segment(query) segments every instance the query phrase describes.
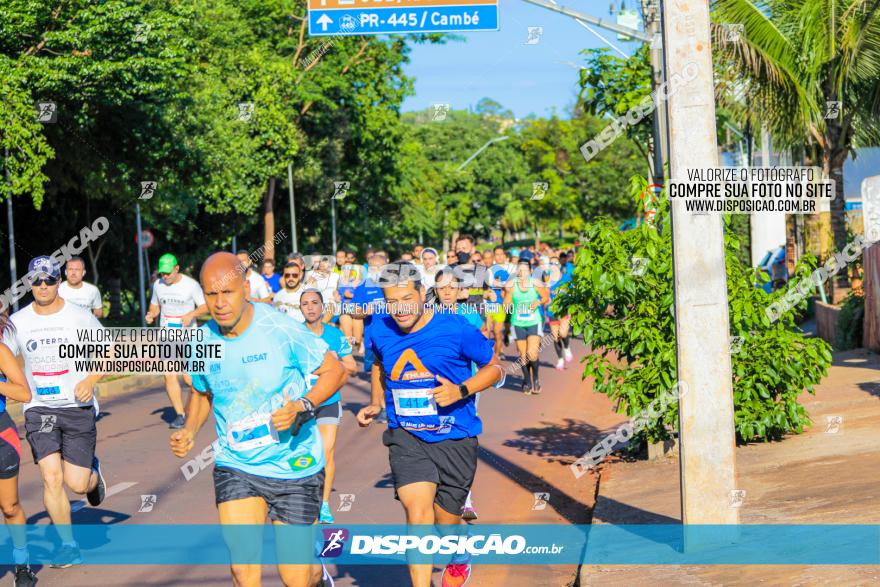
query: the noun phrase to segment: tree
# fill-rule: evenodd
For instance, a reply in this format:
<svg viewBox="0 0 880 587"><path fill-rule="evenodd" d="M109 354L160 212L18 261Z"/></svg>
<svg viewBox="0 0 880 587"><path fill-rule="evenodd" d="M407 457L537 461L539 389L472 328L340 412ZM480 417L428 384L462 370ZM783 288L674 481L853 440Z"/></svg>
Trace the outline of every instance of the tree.
<svg viewBox="0 0 880 587"><path fill-rule="evenodd" d="M835 249L842 250L846 245L843 166L847 157L856 147L876 144L880 137L880 18L878 3L865 0L806 0L802 2L735 0L716 0L713 6L716 16L715 39L725 66L741 72L744 92L750 105L770 128L775 139L782 147L801 150L821 165L825 174L835 182L837 196L831 203L831 220ZM727 24L741 24L744 31L737 42L723 42ZM836 280L838 286L847 285L846 272L840 272ZM840 107L837 116L825 116L837 102Z"/></svg>

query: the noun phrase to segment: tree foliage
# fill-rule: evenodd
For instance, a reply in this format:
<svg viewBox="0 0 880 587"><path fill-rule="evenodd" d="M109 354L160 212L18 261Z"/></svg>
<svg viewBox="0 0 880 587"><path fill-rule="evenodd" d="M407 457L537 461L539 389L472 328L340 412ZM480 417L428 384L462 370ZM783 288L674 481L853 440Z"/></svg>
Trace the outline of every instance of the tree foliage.
<svg viewBox="0 0 880 587"><path fill-rule="evenodd" d="M619 410L632 417L642 414L654 400L671 391L676 383L676 358L671 230L668 200L663 193L653 225L647 224L623 233L605 218L587 226L577 256L573 282L555 299L556 313L571 312L574 331L583 334L586 345L600 352L586 356L584 376L595 378L594 389L617 401ZM778 439L784 434L801 432L810 419L797 398L804 392L810 392L826 373L831 361L830 346L818 338L806 338L794 329L793 315L789 312L772 324L764 309L785 294L784 289L770 295L754 285L761 277L737 259L738 242L731 232L725 232L728 301L732 344L733 398L737 436L744 441ZM664 412L650 418L643 434L651 441L666 439L678 425L678 404L672 401ZM648 182L633 177L632 194L641 197ZM798 265L795 283L812 269L808 261Z"/></svg>

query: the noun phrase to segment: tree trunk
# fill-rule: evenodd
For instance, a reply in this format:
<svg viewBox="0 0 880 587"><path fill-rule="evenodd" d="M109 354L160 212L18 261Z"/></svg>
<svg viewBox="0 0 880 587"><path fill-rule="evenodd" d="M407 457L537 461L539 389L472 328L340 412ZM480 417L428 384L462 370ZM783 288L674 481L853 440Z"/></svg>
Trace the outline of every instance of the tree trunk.
<svg viewBox="0 0 880 587"><path fill-rule="evenodd" d="M837 252L842 251L847 245L844 184L843 166L848 153L846 149L826 149L823 154L823 170L829 179L833 180L835 188L835 198L830 202L831 213L830 218L833 237L833 249ZM838 272L834 279L834 288L849 288L848 267Z"/></svg>
<svg viewBox="0 0 880 587"><path fill-rule="evenodd" d="M276 183L276 177L270 177L268 183L268 187L265 194L263 203L264 213L264 245L263 259L275 259L275 245L274 238L275 230L274 207L274 199Z"/></svg>

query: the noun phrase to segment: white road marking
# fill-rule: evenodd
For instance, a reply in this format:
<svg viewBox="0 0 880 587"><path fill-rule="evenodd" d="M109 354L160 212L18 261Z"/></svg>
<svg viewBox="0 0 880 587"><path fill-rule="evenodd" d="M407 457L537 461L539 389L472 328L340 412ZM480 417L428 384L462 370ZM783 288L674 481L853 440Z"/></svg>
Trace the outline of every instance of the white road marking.
<svg viewBox="0 0 880 587"><path fill-rule="evenodd" d="M105 499L119 493L137 484L137 482L122 482L124 483L119 483L107 489L105 495ZM82 509L88 505L87 500L78 500L71 503L71 513L76 512Z"/></svg>

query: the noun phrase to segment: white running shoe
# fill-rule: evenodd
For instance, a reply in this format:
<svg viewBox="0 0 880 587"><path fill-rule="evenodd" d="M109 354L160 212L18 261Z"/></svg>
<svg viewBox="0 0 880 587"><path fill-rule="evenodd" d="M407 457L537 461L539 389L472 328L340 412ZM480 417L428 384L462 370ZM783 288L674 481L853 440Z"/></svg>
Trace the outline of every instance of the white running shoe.
<svg viewBox="0 0 880 587"><path fill-rule="evenodd" d="M564 357L566 362L571 362L573 359L573 355L570 348L564 348Z"/></svg>
<svg viewBox="0 0 880 587"><path fill-rule="evenodd" d="M565 361L563 358L559 358L556 363L555 368L558 370L563 370L565 366Z"/></svg>

